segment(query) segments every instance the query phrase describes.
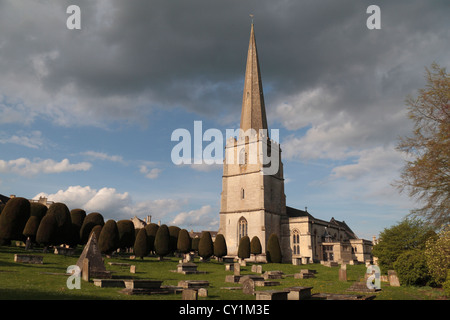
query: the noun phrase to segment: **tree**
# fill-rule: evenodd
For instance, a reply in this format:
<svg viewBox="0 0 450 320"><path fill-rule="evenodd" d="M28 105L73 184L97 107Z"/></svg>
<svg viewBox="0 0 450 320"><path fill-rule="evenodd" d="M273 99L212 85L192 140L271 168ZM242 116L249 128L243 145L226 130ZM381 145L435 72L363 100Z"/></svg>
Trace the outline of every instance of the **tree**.
<svg viewBox="0 0 450 320"><path fill-rule="evenodd" d="M149 249L151 251L155 251L154 244L156 236L156 234L159 228L159 225L154 223L149 223L151 224L147 224L145 227L147 233L147 237Z"/></svg>
<svg viewBox="0 0 450 320"><path fill-rule="evenodd" d="M0 239L9 240L24 240L23 231L26 224L30 216L30 203L27 199L20 197L16 197L10 199L6 204L0 216Z"/></svg>
<svg viewBox="0 0 450 320"><path fill-rule="evenodd" d="M272 233L269 237L267 247L267 258L269 262L276 263L281 263L282 259L281 249L280 246L279 242L278 237L275 233Z"/></svg>
<svg viewBox="0 0 450 320"><path fill-rule="evenodd" d="M436 237L431 237L427 240L426 244L425 255L427 263L428 268L436 284L441 285L446 281L448 271L450 270L450 226L445 227L447 228L442 229Z"/></svg>
<svg viewBox="0 0 450 320"><path fill-rule="evenodd" d="M389 228L385 228L380 234L378 243L373 247L372 254L378 258L378 263L381 269L384 274L388 270L394 269L394 263L401 254L409 250L422 250L425 248L425 244L429 237L434 235L434 233L430 227L425 225L424 222L418 219L405 218L399 223Z"/></svg>
<svg viewBox="0 0 450 320"><path fill-rule="evenodd" d="M91 230L90 235L89 233L88 239L90 238L92 233L94 233L97 240L97 243L100 236L101 231L103 226L101 225L95 225Z"/></svg>
<svg viewBox="0 0 450 320"><path fill-rule="evenodd" d="M119 248L123 249L128 248L132 248L134 245L136 236L135 235L135 230L133 222L130 220L119 220L118 222L117 220L117 225L119 236Z"/></svg>
<svg viewBox="0 0 450 320"><path fill-rule="evenodd" d="M185 229L181 229L179 232L177 243L177 248L178 252L185 254L189 252L191 249L191 238L187 230Z"/></svg>
<svg viewBox="0 0 450 320"><path fill-rule="evenodd" d="M178 235L180 231L180 228L176 226L169 226L168 228L170 236L170 252L173 253L177 250Z"/></svg>
<svg viewBox="0 0 450 320"><path fill-rule="evenodd" d="M413 216L424 217L426 221L436 226L441 226L450 222L450 87L450 77L444 68L440 68L437 64L433 63L430 70L426 68L426 76L427 84L425 89L420 89L418 98L408 97L405 103L408 105L409 117L414 123L414 128L412 136L404 137L400 139L397 149L406 153L409 157L401 173L400 180L395 183L401 192L407 191L410 197L416 198L421 205L421 207L410 212Z"/></svg>
<svg viewBox="0 0 450 320"><path fill-rule="evenodd" d="M93 228L97 225L103 226L104 224L104 219L102 215L100 213L96 212L92 212L87 215L83 222L83 224L80 230L80 240L81 244L86 244L89 239L90 234Z"/></svg>
<svg viewBox="0 0 450 320"><path fill-rule="evenodd" d="M198 254L204 259L202 260L206 260L208 259L213 255L214 251L212 239L210 232L206 231L203 231L199 241L198 250Z"/></svg>
<svg viewBox="0 0 450 320"><path fill-rule="evenodd" d="M255 236L251 239L250 246L250 253L256 255L258 255L262 253L262 248L260 240L257 236Z"/></svg>
<svg viewBox="0 0 450 320"><path fill-rule="evenodd" d="M160 257L160 261L162 258L170 253L170 237L169 230L167 226L168 225L162 224L158 229L155 238L154 245L155 253Z"/></svg>
<svg viewBox="0 0 450 320"><path fill-rule="evenodd" d="M35 202L31 202L33 203L30 203L30 216L25 226L23 231L23 235L28 238L29 237L32 243L36 241L36 236L39 225L42 219L46 213L48 208L44 205L40 203Z"/></svg>
<svg viewBox="0 0 450 320"><path fill-rule="evenodd" d="M46 215L51 215L55 218L56 224L56 229L54 237L55 245L64 244L68 244L71 240L72 222L69 209L65 204L61 203L52 203L49 208Z"/></svg>
<svg viewBox="0 0 450 320"><path fill-rule="evenodd" d="M57 227L57 223L55 218L54 215L45 215L42 219L39 225L36 235L36 242L42 245L47 246L54 244L55 244L55 235Z"/></svg>
<svg viewBox="0 0 450 320"><path fill-rule="evenodd" d="M134 244L134 252L136 256L141 258L142 259L149 254L150 251L148 247L147 240L147 236L145 228L141 228L138 233Z"/></svg>
<svg viewBox="0 0 450 320"><path fill-rule="evenodd" d="M245 236L240 239L238 249L238 257L241 259L245 259L250 257L250 238L247 236Z"/></svg>
<svg viewBox="0 0 450 320"><path fill-rule="evenodd" d="M214 256L215 256L220 259L224 256L228 255L227 254L227 247L225 237L221 234L217 234L214 243Z"/></svg>
<svg viewBox="0 0 450 320"><path fill-rule="evenodd" d="M86 219L86 214L85 210L81 209L71 209L70 213L72 224L71 239L71 243L68 243L72 246L75 246L81 242L80 235L80 231L83 224L85 217Z"/></svg>
<svg viewBox="0 0 450 320"><path fill-rule="evenodd" d="M116 221L111 219L112 220L108 220L102 228L98 240L98 245L100 252L108 255L119 248L119 232Z"/></svg>
<svg viewBox="0 0 450 320"><path fill-rule="evenodd" d="M196 237L192 239L192 250L196 252L198 252L199 245L200 239L199 237Z"/></svg>

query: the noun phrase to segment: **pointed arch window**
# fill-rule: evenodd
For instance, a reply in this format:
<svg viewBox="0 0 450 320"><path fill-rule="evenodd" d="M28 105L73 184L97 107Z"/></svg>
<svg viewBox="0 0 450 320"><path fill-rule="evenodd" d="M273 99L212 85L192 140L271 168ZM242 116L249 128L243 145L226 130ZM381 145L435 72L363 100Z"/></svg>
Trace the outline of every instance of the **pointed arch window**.
<svg viewBox="0 0 450 320"><path fill-rule="evenodd" d="M292 233L293 254L296 255L300 255L300 234L298 230L296 228Z"/></svg>
<svg viewBox="0 0 450 320"><path fill-rule="evenodd" d="M239 220L238 225L238 240L240 241L241 238L248 235L248 225L247 220L243 217L242 216Z"/></svg>
<svg viewBox="0 0 450 320"><path fill-rule="evenodd" d="M244 147L240 150L239 155L239 165L246 165L247 163L247 152L246 152Z"/></svg>

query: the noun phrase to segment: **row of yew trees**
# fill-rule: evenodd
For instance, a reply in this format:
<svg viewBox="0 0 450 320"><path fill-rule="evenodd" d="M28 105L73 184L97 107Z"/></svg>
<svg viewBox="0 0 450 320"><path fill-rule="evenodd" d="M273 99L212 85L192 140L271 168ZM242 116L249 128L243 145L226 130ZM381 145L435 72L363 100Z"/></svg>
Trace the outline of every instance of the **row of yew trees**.
<svg viewBox="0 0 450 320"><path fill-rule="evenodd" d="M96 236L99 249L103 254L111 254L119 249L132 249L135 256L142 258L151 254L163 257L176 252L183 254L194 251L205 260L213 256L220 258L227 255L227 246L223 234L218 234L213 242L210 232L204 230L200 238L191 238L187 230L176 226L158 225L153 223L147 224L143 229L135 229L133 222L129 220L109 220L105 222L103 216L97 212L87 213L82 209L73 209L69 211L68 207L62 203L52 203L48 209L45 205L35 202L31 202L21 197L16 197L9 200L6 204L0 205L0 245L9 244L12 240L27 241L35 245L42 245L45 251L50 246L66 245L73 247L86 244L92 233ZM249 258L251 254L262 254L261 244L258 236L251 239L247 236L241 238L238 250L238 257L242 259ZM272 235L269 239L267 249L267 258L273 262L281 262L281 252L277 235Z"/></svg>

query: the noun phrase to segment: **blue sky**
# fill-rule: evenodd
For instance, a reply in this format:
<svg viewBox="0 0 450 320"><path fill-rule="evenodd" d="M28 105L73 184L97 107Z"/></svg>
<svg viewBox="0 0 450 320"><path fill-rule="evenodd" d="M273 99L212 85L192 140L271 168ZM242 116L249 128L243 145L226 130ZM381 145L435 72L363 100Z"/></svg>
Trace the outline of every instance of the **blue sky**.
<svg viewBox="0 0 450 320"><path fill-rule="evenodd" d="M261 67L269 128L279 129L284 168L287 205L307 210L316 218L344 220L360 237L368 239L402 219L417 204L391 186L403 164L404 156L395 150L398 137L411 133L411 124L406 115L405 98L425 85L425 68L436 62L445 68L449 66L449 5L448 1L314 1L132 1L75 1L2 1L0 7L0 194L35 198L45 194L50 200L65 202L70 209L81 207L88 212L99 211L107 219L125 219L152 215L152 220L199 231L218 229L222 169L220 165L176 166L171 162L171 150L177 143L170 140L173 130L184 128L193 133L194 121L202 121L203 128L235 129L239 126L246 56L250 29L249 13L255 14L255 31ZM67 7L75 3L81 8L81 30L66 29ZM377 3L381 9L381 30L368 30L366 7Z"/></svg>

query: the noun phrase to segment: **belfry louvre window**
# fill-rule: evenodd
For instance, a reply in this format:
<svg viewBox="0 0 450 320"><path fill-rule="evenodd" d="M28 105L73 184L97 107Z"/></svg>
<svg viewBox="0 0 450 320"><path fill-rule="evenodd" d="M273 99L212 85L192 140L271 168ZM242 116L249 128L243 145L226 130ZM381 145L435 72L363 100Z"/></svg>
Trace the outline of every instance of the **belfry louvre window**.
<svg viewBox="0 0 450 320"><path fill-rule="evenodd" d="M240 241L241 238L248 235L248 224L246 219L242 217L239 219L238 226L238 240Z"/></svg>

